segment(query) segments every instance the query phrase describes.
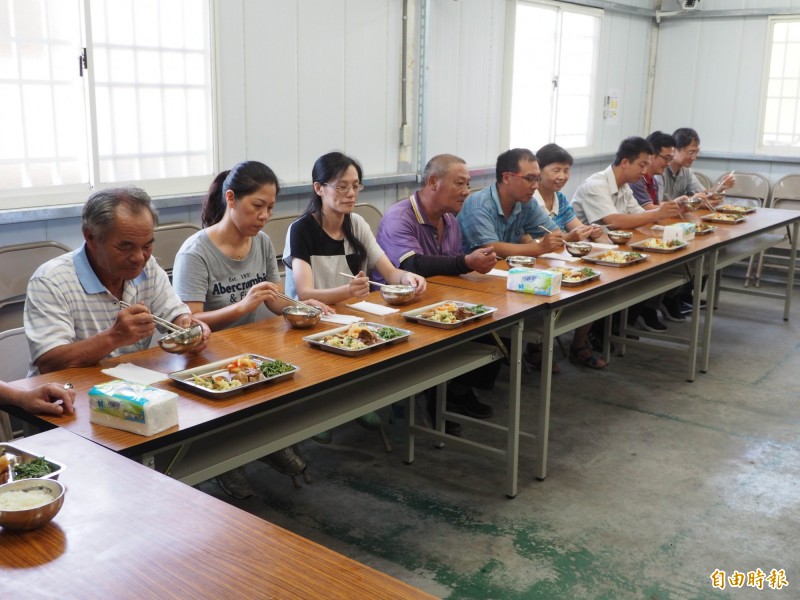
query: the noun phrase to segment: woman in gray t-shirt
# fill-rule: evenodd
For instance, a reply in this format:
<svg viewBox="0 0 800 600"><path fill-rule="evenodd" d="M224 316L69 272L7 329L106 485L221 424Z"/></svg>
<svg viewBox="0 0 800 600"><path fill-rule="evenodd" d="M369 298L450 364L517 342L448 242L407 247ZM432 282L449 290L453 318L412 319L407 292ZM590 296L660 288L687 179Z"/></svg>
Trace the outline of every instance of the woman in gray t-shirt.
<svg viewBox="0 0 800 600"><path fill-rule="evenodd" d="M189 238L182 246L176 257L173 273L173 284L179 297L188 305L195 316L207 322L212 331L250 323L269 316L269 311L278 315L290 303L275 294L280 293L280 279L274 246L262 229L270 217L279 191L277 179L270 168L256 161L238 163L234 169L219 174L212 184L203 206L202 220L205 228ZM308 303L326 309L325 305L310 299Z"/></svg>
<svg viewBox="0 0 800 600"><path fill-rule="evenodd" d="M173 283L178 296L187 304L194 315L207 323L213 331L251 323L272 313L279 314L290 302L278 297L280 278L273 244L262 229L270 217L279 191L279 183L273 171L261 162L247 161L238 164L231 170L220 173L212 183L203 204L202 221L205 228L192 236L183 244L176 257L173 272ZM244 466L218 476L217 481L224 492L238 499L253 496L253 490L244 473ZM293 476L305 472L305 463L291 446L267 456L263 460L280 471ZM309 304L315 305L328 312L330 308L315 300L307 300Z"/></svg>

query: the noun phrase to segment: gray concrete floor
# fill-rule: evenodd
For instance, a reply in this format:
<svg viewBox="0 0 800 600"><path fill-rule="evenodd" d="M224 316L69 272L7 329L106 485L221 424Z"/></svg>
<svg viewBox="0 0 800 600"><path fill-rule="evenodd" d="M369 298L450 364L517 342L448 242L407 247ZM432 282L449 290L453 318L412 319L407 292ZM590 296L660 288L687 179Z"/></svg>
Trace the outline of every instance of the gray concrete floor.
<svg viewBox="0 0 800 600"><path fill-rule="evenodd" d="M294 490L290 480L258 462L246 467L258 495L242 502L228 499L212 481L199 485L204 491L442 598L605 598L609 599L800 598L800 523L800 420L796 406L800 396L800 291L794 291L794 320L783 322L781 301L725 293L715 316L710 370L692 383L685 381L685 358L653 348L632 350L600 372L574 366L560 357L561 373L554 378L548 477L543 481L534 480L528 467L536 452L532 440L522 441L519 494L511 501L503 495L503 467L493 460L419 443L414 465L403 465L400 449L384 454L377 435L351 423L334 431L334 443L325 447L307 441L301 446L314 482ZM789 585L779 591L746 587L714 590L709 576L717 569L732 572L784 570ZM524 374L523 427L533 431L539 373ZM502 418L506 386L501 382L493 393L480 392ZM670 331L685 331L685 324L670 324Z"/></svg>

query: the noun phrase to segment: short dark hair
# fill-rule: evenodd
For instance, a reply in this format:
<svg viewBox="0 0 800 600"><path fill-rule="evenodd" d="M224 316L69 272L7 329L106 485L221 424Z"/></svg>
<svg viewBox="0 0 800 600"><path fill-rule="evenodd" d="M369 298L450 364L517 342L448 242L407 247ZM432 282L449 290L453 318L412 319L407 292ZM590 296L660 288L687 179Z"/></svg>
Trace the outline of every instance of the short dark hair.
<svg viewBox="0 0 800 600"><path fill-rule="evenodd" d="M673 136L660 131L655 131L649 135L646 139L652 146L655 154L659 154L663 148L670 148L676 146L676 142Z"/></svg>
<svg viewBox="0 0 800 600"><path fill-rule="evenodd" d="M496 164L496 179L497 183L501 183L503 179L503 173L508 172L517 172L520 162L524 160L533 162L537 161L536 155L528 149L522 148L514 148L503 153L498 156Z"/></svg>
<svg viewBox="0 0 800 600"><path fill-rule="evenodd" d="M550 164L556 163L561 164L567 164L571 166L573 163L573 157L568 151L556 144L551 143L544 146L537 151L536 155L540 168L543 168Z"/></svg>
<svg viewBox="0 0 800 600"><path fill-rule="evenodd" d="M96 191L87 199L82 212L82 229L90 231L99 241L103 241L116 225L116 209L123 205L130 213L138 215L148 212L152 218L154 227L158 226L158 213L148 194L141 188L131 186L129 187L109 188Z"/></svg>
<svg viewBox="0 0 800 600"><path fill-rule="evenodd" d="M632 161L643 153L654 155L654 150L650 143L644 138L634 136L624 139L621 143L617 151L613 164L613 166L619 166L624 159Z"/></svg>
<svg viewBox="0 0 800 600"><path fill-rule="evenodd" d="M697 131L691 128L679 128L672 133L675 140L675 147L680 149L688 146L693 142L701 143Z"/></svg>

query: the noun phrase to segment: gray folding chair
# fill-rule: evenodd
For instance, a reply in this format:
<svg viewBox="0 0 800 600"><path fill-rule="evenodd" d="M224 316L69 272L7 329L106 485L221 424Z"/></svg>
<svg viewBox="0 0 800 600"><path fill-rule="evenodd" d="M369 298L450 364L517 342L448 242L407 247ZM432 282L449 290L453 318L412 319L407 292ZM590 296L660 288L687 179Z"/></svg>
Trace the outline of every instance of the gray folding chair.
<svg viewBox="0 0 800 600"><path fill-rule="evenodd" d="M379 225L382 218L382 212L374 206L366 203L359 204L356 204L353 211L363 217L369 225L374 235L377 235Z"/></svg>
<svg viewBox="0 0 800 600"><path fill-rule="evenodd" d="M167 273L171 280L175 257L183 244L191 235L200 230L199 226L189 223L171 223L158 226L155 230L154 235L154 254L158 263Z"/></svg>
<svg viewBox="0 0 800 600"><path fill-rule="evenodd" d="M735 176L736 184L725 192L726 202L733 204L755 207L765 207L770 197L770 185L768 180L762 175L755 173L736 172ZM755 266L762 253L749 257L743 286L748 288L751 277L755 277L756 273ZM718 185L722 178L717 181Z"/></svg>
<svg viewBox="0 0 800 600"><path fill-rule="evenodd" d="M293 216L276 217L269 220L262 229L268 236L271 240L277 256L278 264L278 270L283 278L285 271L285 267L282 260L282 256L285 245L288 230L291 224L299 218L298 214Z"/></svg>
<svg viewBox="0 0 800 600"><path fill-rule="evenodd" d="M30 243L0 247L0 331L21 327L23 323L23 311L28 282L36 269L49 260L70 251L69 247L56 242L43 241Z"/></svg>
<svg viewBox="0 0 800 600"><path fill-rule="evenodd" d="M22 327L0 332L0 355L3 359L0 363L0 380L11 381L26 378L30 360L29 346ZM5 411L0 411L0 441L8 441L22 433L13 431L9 416Z"/></svg>
<svg viewBox="0 0 800 600"><path fill-rule="evenodd" d="M702 173L697 171L693 171L694 174L702 185L703 185L704 189L708 189L712 187L713 184L710 178L706 175Z"/></svg>
<svg viewBox="0 0 800 600"><path fill-rule="evenodd" d="M790 257L791 241L787 230L787 235L782 242L760 254L755 276L755 286L759 287L763 269L768 268L788 271L791 264L796 270L798 266L798 257ZM800 210L800 174L789 174L778 180L773 188L769 204L770 208L794 210Z"/></svg>

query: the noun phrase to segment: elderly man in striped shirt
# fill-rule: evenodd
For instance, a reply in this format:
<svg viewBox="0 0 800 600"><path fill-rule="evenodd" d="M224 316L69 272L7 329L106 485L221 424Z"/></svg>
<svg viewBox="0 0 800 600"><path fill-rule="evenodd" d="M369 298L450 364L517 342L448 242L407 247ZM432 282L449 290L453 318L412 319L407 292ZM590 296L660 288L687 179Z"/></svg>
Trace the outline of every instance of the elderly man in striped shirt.
<svg viewBox="0 0 800 600"><path fill-rule="evenodd" d="M209 328L192 317L190 310L176 295L165 272L153 257L154 230L158 222L158 215L148 194L137 187L100 190L91 195L83 209L82 226L85 243L78 249L49 261L37 269L28 285L24 316L24 325L31 352L29 375L94 364L106 357L119 355L148 348L155 330L154 315L185 328L199 322L204 329L204 341L191 351L198 352L203 349L210 334ZM120 300L130 305L121 309Z"/></svg>

